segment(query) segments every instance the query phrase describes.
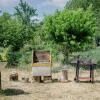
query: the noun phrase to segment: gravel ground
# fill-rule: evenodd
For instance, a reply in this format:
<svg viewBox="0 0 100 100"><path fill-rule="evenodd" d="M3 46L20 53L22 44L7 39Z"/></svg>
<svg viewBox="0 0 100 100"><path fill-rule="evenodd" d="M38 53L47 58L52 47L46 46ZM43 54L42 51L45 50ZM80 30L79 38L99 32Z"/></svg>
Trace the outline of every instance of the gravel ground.
<svg viewBox="0 0 100 100"><path fill-rule="evenodd" d="M1 69L2 73L2 89L6 91L5 94L6 95L0 95L0 100L100 100L100 72L95 71L95 78L96 82L94 84L88 83L77 83L73 81L74 75L75 77L75 73L74 69L70 69L68 74L70 82L66 83L61 83L56 81L51 83L52 82L44 83L37 83L35 82L25 83L21 81L21 78L23 74L28 74L30 78L30 82L31 80L31 76L33 75L29 74L32 72L23 71L19 70L17 70L19 74L19 80L20 81L16 82L9 81L9 75L12 69L3 69L5 68ZM57 79L61 75L60 71L59 73L52 73L53 79ZM83 73L84 75L84 72Z"/></svg>

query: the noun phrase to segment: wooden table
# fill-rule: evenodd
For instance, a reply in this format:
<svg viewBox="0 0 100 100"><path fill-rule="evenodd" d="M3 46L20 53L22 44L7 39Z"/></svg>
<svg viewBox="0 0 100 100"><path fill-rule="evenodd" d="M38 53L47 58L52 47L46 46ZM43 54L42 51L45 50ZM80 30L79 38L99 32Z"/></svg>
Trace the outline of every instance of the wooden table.
<svg viewBox="0 0 100 100"><path fill-rule="evenodd" d="M84 79L89 81L93 83L94 83L94 67L96 64L97 63L92 63L91 60L88 61L78 60L75 62L70 63L76 66L76 74L74 79L76 82L80 82L80 80L84 80ZM79 73L80 71L80 67L82 67L80 66L89 67L90 71L90 73L89 77L80 77Z"/></svg>

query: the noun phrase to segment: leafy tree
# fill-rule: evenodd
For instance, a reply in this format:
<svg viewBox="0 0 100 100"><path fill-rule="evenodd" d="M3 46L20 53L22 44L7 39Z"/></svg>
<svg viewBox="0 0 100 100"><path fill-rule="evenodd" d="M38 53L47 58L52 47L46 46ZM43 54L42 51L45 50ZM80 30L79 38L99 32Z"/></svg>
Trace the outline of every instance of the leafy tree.
<svg viewBox="0 0 100 100"><path fill-rule="evenodd" d="M95 23L95 17L94 19L93 14L91 10L91 7L90 7L85 11L82 9L78 9L77 11L71 10L66 10L66 9L61 12L56 12L53 16L49 16L45 17L44 23L43 28L44 26L44 31L45 35L44 33L45 38L55 42L56 44L60 44L61 46L61 50L63 51L65 58L65 63L67 62L68 58L68 54L76 50L81 50L85 49L90 48L92 44L94 39L95 29L96 28Z"/></svg>
<svg viewBox="0 0 100 100"><path fill-rule="evenodd" d="M66 4L65 8L70 9L74 9L83 8L85 11L89 6L90 5L92 4L93 8L94 9L92 9L94 14L96 18L96 23L97 27L96 32L96 41L99 41L100 41L100 0L69 0ZM99 42L96 43L98 44Z"/></svg>
<svg viewBox="0 0 100 100"><path fill-rule="evenodd" d="M31 21L31 17L33 17L37 15L36 13L36 9L35 9L29 5L25 0L25 2L22 0L20 0L20 1L19 5L15 7L15 11L16 9L15 15L17 15L20 20L21 20L23 24L28 25L32 25L32 21L33 22L36 20Z"/></svg>
<svg viewBox="0 0 100 100"><path fill-rule="evenodd" d="M2 16L0 16L0 46L3 46L4 45L4 41L6 37L5 36L4 32L5 26L7 23L7 22L10 18L11 17L10 14L9 14L5 12L5 14L4 12Z"/></svg>
<svg viewBox="0 0 100 100"><path fill-rule="evenodd" d="M24 45L30 42L33 38L35 34L34 34L35 32L34 31L36 26L35 24L35 20L31 20L31 17L33 17L37 15L36 13L36 9L35 9L22 0L20 0L20 1L19 5L15 7L15 15L17 16L13 16L8 13L6 13L4 12L0 17L0 46L9 48L9 47L11 48L8 52L7 56L8 64L14 65L14 64L18 63L18 60L20 56L18 56L16 55Z"/></svg>
<svg viewBox="0 0 100 100"><path fill-rule="evenodd" d="M0 36L0 46L7 47L10 45L12 45L13 46L15 50L19 50L20 46L21 48L23 44L23 40L24 38L22 32L22 24L18 21L16 19L12 18L10 14L6 13L3 13L2 17L1 15L0 18L0 27L1 25L0 29L1 27L0 31L1 29Z"/></svg>
<svg viewBox="0 0 100 100"><path fill-rule="evenodd" d="M69 0L69 2L67 2L65 8L67 8L67 9L77 9L77 8L82 8L85 10L92 4L93 7L93 11L95 15L97 17L97 20L99 20L100 19L100 0ZM98 21L97 21L98 22ZM100 22L100 21L99 22Z"/></svg>
<svg viewBox="0 0 100 100"><path fill-rule="evenodd" d="M66 4L65 8L69 9L73 9L82 8L85 10L90 6L91 3L92 5L93 0L69 0Z"/></svg>
<svg viewBox="0 0 100 100"><path fill-rule="evenodd" d="M31 20L32 17L37 16L36 11L36 9L35 9L29 5L26 1L20 0L19 4L17 4L19 5L15 7L15 14L20 22L21 22L23 26L22 27L22 32L25 44L26 43L27 43L32 39L33 39L34 34L35 36L34 32L36 27L35 22L36 19Z"/></svg>

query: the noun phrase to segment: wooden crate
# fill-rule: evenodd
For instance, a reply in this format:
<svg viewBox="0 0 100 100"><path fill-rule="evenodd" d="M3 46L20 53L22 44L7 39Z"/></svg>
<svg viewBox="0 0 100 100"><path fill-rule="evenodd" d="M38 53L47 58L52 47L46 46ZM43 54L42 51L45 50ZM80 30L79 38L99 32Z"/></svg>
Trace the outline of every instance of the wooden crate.
<svg viewBox="0 0 100 100"><path fill-rule="evenodd" d="M50 51L33 51L32 56L33 54L32 59L32 72L33 76L51 76L51 65L52 67L51 60L51 55Z"/></svg>

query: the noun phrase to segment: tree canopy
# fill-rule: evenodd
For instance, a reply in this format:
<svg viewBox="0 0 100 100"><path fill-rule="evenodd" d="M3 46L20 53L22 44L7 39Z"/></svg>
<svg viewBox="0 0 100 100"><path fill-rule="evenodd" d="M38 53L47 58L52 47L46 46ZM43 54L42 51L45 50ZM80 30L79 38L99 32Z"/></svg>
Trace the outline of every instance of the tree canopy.
<svg viewBox="0 0 100 100"><path fill-rule="evenodd" d="M91 10L91 7L90 7L85 11L82 9L78 9L77 11L73 10L66 10L66 9L60 12L57 12L53 15L45 17L44 23L45 37L58 44L64 45L64 48L66 48L64 52L67 52L67 50L70 52L77 50L77 51L80 50L88 48L93 46L94 37L95 33L96 26L95 21L95 17L94 19L93 14ZM67 55L66 53L65 55Z"/></svg>
<svg viewBox="0 0 100 100"><path fill-rule="evenodd" d="M19 4L17 4L19 5L15 7L15 15L21 20L23 24L28 25L32 25L34 23L35 19L33 20L31 20L31 17L33 17L37 15L36 13L36 9L30 6L26 1L20 0Z"/></svg>
<svg viewBox="0 0 100 100"><path fill-rule="evenodd" d="M61 11L57 10L54 14L46 16L45 16L43 21L39 23L36 23L34 17L37 16L36 9L28 4L26 1L22 0L20 0L19 4L15 7L15 10L14 15L12 15L7 12L2 12L4 13L0 15L0 47L8 48L7 51L7 59L10 65L11 64L15 64L19 62L19 58L23 57L20 53L22 54L22 51L24 51L24 55L29 49L29 52L31 52L32 49L38 50L39 49L44 49L48 50L52 49L53 55L54 53L55 58L57 58L57 52L61 51L61 55L63 53L65 60L64 62L66 62L68 58L68 55L74 51L86 50L92 48L93 48L95 41L94 43L95 34L97 31L96 25L97 26L99 26L99 14L98 16L97 12L99 12L99 2L97 7L96 5L97 2L96 2L93 0L92 1L93 4L91 4L91 0L71 0L67 3L65 8L62 10ZM98 33L99 31L99 27L98 28ZM28 54L32 54L30 53L28 53ZM93 9L95 8L96 10Z"/></svg>
<svg viewBox="0 0 100 100"><path fill-rule="evenodd" d="M85 11L91 4L93 8L92 9L93 12L96 18L96 23L97 27L96 32L96 36L100 36L100 32L99 34L100 28L100 0L69 0L66 4L65 8L68 9L74 9L83 8Z"/></svg>

